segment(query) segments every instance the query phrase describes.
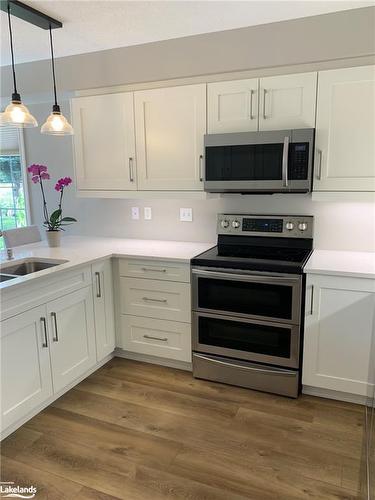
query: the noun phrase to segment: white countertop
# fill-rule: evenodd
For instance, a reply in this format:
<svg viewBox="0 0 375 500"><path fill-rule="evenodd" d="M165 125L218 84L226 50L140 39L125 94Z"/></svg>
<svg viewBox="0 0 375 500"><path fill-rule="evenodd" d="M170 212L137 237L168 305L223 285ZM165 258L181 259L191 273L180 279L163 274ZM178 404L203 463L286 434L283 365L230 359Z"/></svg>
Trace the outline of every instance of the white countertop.
<svg viewBox="0 0 375 500"><path fill-rule="evenodd" d="M314 250L314 251L304 268L305 273L310 274L322 274L369 278L375 279L375 252L355 252L345 251L323 250Z"/></svg>
<svg viewBox="0 0 375 500"><path fill-rule="evenodd" d="M32 280L37 279L81 265L88 264L104 258L115 257L142 258L160 260L172 260L189 263L190 259L214 246L217 243L211 242L203 243L151 240L89 237L67 236L62 238L61 247L55 248L49 248L46 241L18 247L14 249L14 260L29 258L33 257L38 258L59 259L68 261L66 263L24 276L0 283L0 289L10 288ZM2 256L1 262L5 265L14 261L5 261L6 257Z"/></svg>

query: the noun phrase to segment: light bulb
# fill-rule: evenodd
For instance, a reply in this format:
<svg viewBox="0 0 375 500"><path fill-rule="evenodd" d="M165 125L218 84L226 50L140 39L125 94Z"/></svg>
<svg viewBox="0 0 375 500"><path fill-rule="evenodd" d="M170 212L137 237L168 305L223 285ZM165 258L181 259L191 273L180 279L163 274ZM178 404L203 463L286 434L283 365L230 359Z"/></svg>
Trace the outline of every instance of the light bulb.
<svg viewBox="0 0 375 500"><path fill-rule="evenodd" d="M11 103L7 106L4 112L0 113L0 126L14 126L22 128L36 127L38 124L36 120L30 113L27 107L23 105L20 99L12 99Z"/></svg>
<svg viewBox="0 0 375 500"><path fill-rule="evenodd" d="M73 129L65 117L62 115L58 106L54 105L52 114L49 115L46 121L41 128L41 134L58 135L73 135Z"/></svg>

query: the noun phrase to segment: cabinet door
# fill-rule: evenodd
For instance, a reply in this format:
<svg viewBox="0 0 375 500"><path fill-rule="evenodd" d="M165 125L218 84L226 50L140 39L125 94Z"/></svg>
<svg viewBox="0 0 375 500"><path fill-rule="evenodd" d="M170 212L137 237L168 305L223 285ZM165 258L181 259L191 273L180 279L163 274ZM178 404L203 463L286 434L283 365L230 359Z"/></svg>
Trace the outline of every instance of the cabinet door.
<svg viewBox="0 0 375 500"><path fill-rule="evenodd" d="M46 306L40 306L1 322L1 430L16 422L46 400L52 395L52 384L47 329L45 322L46 318Z"/></svg>
<svg viewBox="0 0 375 500"><path fill-rule="evenodd" d="M203 171L204 153L203 140L206 129L206 84L164 88L135 92L135 115L138 181L138 189L143 190L203 190Z"/></svg>
<svg viewBox="0 0 375 500"><path fill-rule="evenodd" d="M74 141L75 164L76 172L77 188L81 190L136 190L135 142L134 123L133 93L122 93L78 98L72 99L71 104L73 125L75 130Z"/></svg>
<svg viewBox="0 0 375 500"><path fill-rule="evenodd" d="M251 79L211 83L207 85L208 105L208 133L223 133L253 131L258 131L258 86L259 80L257 79Z"/></svg>
<svg viewBox="0 0 375 500"><path fill-rule="evenodd" d="M96 349L97 361L99 361L114 350L115 346L114 310L113 297L112 266L110 260L97 263L92 266L94 289L94 311L95 321L96 343Z"/></svg>
<svg viewBox="0 0 375 500"><path fill-rule="evenodd" d="M316 92L317 72L268 77L260 79L259 120L259 130L277 130L295 128L315 128Z"/></svg>
<svg viewBox="0 0 375 500"><path fill-rule="evenodd" d="M361 395L366 395L369 367L371 341L374 324L375 298L375 288L373 280L333 276L309 275L307 280L303 370L303 384L310 386Z"/></svg>
<svg viewBox="0 0 375 500"><path fill-rule="evenodd" d="M47 304L48 321L51 334L50 352L54 389L56 393L84 373L96 363L94 317L91 287L86 287L71 294L52 301Z"/></svg>
<svg viewBox="0 0 375 500"><path fill-rule="evenodd" d="M316 140L314 191L375 191L375 66L360 67L325 71L319 73L317 109Z"/></svg>

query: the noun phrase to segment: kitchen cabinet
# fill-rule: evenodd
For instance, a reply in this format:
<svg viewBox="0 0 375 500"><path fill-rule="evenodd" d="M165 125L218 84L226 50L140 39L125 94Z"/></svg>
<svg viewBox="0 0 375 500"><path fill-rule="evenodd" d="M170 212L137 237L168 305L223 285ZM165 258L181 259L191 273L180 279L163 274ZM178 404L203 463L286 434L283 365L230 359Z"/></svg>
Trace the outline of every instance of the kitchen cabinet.
<svg viewBox="0 0 375 500"><path fill-rule="evenodd" d="M135 150L135 142L133 96L133 92L74 98L71 101L72 121L75 133L74 138L74 149L77 190L137 190L137 184Z"/></svg>
<svg viewBox="0 0 375 500"><path fill-rule="evenodd" d="M110 259L96 263L92 265L92 270L94 287L93 291L94 303L94 309L96 340L96 351L97 361L101 360L106 356L114 351L115 347L114 307L113 298L112 264Z"/></svg>
<svg viewBox="0 0 375 500"><path fill-rule="evenodd" d="M367 387L371 341L374 324L375 298L375 284L374 280L363 278L309 274L307 278L306 291L306 305L303 370L303 384L310 387L362 396L367 395Z"/></svg>
<svg viewBox="0 0 375 500"><path fill-rule="evenodd" d="M359 67L323 71L319 73L317 108L315 165L314 191L375 191L375 120L374 116L375 102L375 66L363 66Z"/></svg>
<svg viewBox="0 0 375 500"><path fill-rule="evenodd" d="M254 131L258 131L258 110L259 106L258 97L259 78L219 82L208 84L207 89L208 103L208 133L224 133Z"/></svg>
<svg viewBox="0 0 375 500"><path fill-rule="evenodd" d="M176 191L203 190L203 173L204 153L203 138L206 131L206 84L201 84L139 91L134 93L135 103L135 122L138 189L143 190Z"/></svg>
<svg viewBox="0 0 375 500"><path fill-rule="evenodd" d="M48 328L50 333L50 352L54 391L59 391L76 379L96 363L95 334L94 316L91 287L87 287L47 303Z"/></svg>
<svg viewBox="0 0 375 500"><path fill-rule="evenodd" d="M46 307L41 305L1 322L1 378L2 382L1 393L1 428L4 429L23 417L47 400L53 394L49 349L49 342L46 323Z"/></svg>
<svg viewBox="0 0 375 500"><path fill-rule="evenodd" d="M118 263L117 288L116 292L119 333L119 346L127 353L144 355L190 363L191 359L191 315L190 264L173 261L160 261L141 259L119 259Z"/></svg>
<svg viewBox="0 0 375 500"><path fill-rule="evenodd" d="M305 73L275 76L269 77L222 82L216 82L208 85L208 133L222 133L270 130L278 130L296 128L315 128L317 72Z"/></svg>
<svg viewBox="0 0 375 500"><path fill-rule="evenodd" d="M314 128L315 124L316 108L316 96L317 74L315 71L310 73L304 73L287 75L283 75L261 78L259 86L259 130L272 130L296 128Z"/></svg>

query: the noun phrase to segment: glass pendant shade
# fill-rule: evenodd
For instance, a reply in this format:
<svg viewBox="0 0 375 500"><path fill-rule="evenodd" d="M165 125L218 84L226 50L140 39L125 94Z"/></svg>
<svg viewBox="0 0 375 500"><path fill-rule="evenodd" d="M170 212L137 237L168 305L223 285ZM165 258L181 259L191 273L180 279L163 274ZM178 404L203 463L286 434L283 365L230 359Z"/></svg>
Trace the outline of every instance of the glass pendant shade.
<svg viewBox="0 0 375 500"><path fill-rule="evenodd" d="M19 95L15 99L15 95L13 94L11 103L7 106L4 112L0 113L0 126L13 126L21 128L26 128L37 127L38 123L34 116L30 113L28 109L20 100Z"/></svg>
<svg viewBox="0 0 375 500"><path fill-rule="evenodd" d="M49 115L46 121L41 128L41 133L51 135L73 135L73 129L65 117L61 113L59 106L54 105L52 114Z"/></svg>

